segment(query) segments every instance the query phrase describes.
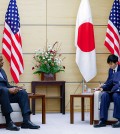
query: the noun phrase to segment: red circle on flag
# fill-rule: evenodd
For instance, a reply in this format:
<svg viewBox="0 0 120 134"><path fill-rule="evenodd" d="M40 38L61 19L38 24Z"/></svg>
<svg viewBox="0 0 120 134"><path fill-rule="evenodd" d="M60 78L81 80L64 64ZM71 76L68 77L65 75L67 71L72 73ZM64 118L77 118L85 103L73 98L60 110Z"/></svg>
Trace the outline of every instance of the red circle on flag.
<svg viewBox="0 0 120 134"><path fill-rule="evenodd" d="M83 23L83 24L79 26L78 31L78 37L77 41L78 47L82 50L80 51L89 52L95 49L94 34L93 29L93 25L91 23L87 22L85 23Z"/></svg>

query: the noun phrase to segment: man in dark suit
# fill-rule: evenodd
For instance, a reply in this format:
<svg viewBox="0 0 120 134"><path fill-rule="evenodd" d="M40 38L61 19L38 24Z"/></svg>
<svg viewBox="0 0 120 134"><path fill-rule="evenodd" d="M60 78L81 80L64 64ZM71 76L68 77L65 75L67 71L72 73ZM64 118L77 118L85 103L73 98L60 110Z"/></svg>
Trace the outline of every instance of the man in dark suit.
<svg viewBox="0 0 120 134"><path fill-rule="evenodd" d="M120 71L120 65L118 63L118 57L116 55L112 54L108 56L107 61L107 62L110 67L108 73L108 77L105 83L103 84L107 84L108 82L112 77L112 75L116 72Z"/></svg>
<svg viewBox="0 0 120 134"><path fill-rule="evenodd" d="M112 75L116 72L120 71L120 65L118 63L118 57L116 55L112 54L108 56L107 61L108 64L110 68L109 68L108 72L108 76L106 81L102 84L100 82L100 86L96 88L96 90L102 86L108 83L108 82L112 77Z"/></svg>
<svg viewBox="0 0 120 134"><path fill-rule="evenodd" d="M10 115L11 112L13 112L12 108L10 104L11 103L18 103L21 109L22 114L23 118L23 122L21 126L21 128L25 128L36 129L40 128L40 126L33 124L30 120L30 115L31 113L29 105L28 95L26 91L20 87L11 86L8 82L7 76L4 70L2 69L4 61L3 63L3 58L0 54L0 100L1 108L2 112L5 117L7 126L6 129L15 131L19 131L21 129L15 125L12 121Z"/></svg>
<svg viewBox="0 0 120 134"><path fill-rule="evenodd" d="M102 127L106 126L106 123L108 115L108 109L111 101L115 102L114 103L114 110L113 117L118 119L118 122L116 123L111 126L115 128L120 127L120 102L119 104L120 100L120 65L118 65L118 57L114 55L110 55L107 60L107 61L110 66L109 73L107 80L102 86L97 89L98 90L102 91L101 96L100 113L100 120L98 124L93 126L96 127Z"/></svg>

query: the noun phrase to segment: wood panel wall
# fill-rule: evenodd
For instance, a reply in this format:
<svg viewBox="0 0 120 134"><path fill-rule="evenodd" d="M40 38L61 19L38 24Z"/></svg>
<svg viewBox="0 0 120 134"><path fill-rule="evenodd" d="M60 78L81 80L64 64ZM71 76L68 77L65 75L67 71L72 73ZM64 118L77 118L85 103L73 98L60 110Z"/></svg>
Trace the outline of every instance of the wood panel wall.
<svg viewBox="0 0 120 134"><path fill-rule="evenodd" d="M46 47L47 43L52 44L56 41L58 41L62 44L61 47L61 51L65 58L63 63L66 67L65 72L60 72L62 73L57 74L57 80L66 80L66 111L69 111L70 103L70 94L76 94L81 93L81 89L82 77L75 62L75 52L74 39L75 27L76 17L79 5L81 0L17 0L18 7L20 16L21 28L23 47L23 54L25 66L24 74L20 76L20 82L18 85L24 85L28 92L31 92L31 81L36 80L40 80L40 75L34 75L32 70L33 62L33 55L36 49ZM106 62L107 56L109 55L109 51L107 49L104 45L104 42L107 24L108 19L109 15L113 2L113 0L90 0L90 3L92 12L95 34L96 55L97 59L97 73L96 77L87 83L88 87L93 88L98 86L99 81L103 82L107 79L107 74L108 66ZM4 24L4 18L7 8L9 0L0 0L0 39L2 40ZM47 111L59 111L59 100L47 100ZM37 92L44 93L47 95L59 95L58 89L54 89L51 87L47 88L41 87L43 88L38 88ZM9 70L9 65L5 58L4 60L5 61L4 65L4 69L6 70L10 83L12 80ZM80 111L80 100L76 98L75 105L75 109ZM89 100L86 100L86 110L89 110ZM41 109L41 105L39 105L40 101L37 101L37 110ZM1 54L2 45L0 42L0 52Z"/></svg>

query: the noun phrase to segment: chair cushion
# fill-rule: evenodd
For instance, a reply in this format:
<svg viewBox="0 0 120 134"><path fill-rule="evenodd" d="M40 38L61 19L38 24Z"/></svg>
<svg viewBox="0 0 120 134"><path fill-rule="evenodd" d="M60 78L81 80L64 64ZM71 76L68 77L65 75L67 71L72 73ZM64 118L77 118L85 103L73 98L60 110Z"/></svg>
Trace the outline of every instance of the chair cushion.
<svg viewBox="0 0 120 134"><path fill-rule="evenodd" d="M23 120L23 118L21 112L13 112L11 113L11 117L13 121L14 122L22 122ZM5 117L1 115L3 114L1 112L0 114L0 124L6 123L5 122Z"/></svg>
<svg viewBox="0 0 120 134"><path fill-rule="evenodd" d="M20 112L21 110L18 103L11 103L12 108L14 112ZM1 104L0 106L0 113L1 111Z"/></svg>
<svg viewBox="0 0 120 134"><path fill-rule="evenodd" d="M111 102L109 108L109 110L113 110L114 108L114 104L115 103ZM100 101L99 103L99 111L100 109Z"/></svg>
<svg viewBox="0 0 120 134"><path fill-rule="evenodd" d="M13 111L11 114L11 119L12 117L13 122L22 122L23 120L21 110L18 103L11 103L11 104ZM0 107L0 124L6 123L5 122L5 118L6 117L2 116L1 109L1 104Z"/></svg>

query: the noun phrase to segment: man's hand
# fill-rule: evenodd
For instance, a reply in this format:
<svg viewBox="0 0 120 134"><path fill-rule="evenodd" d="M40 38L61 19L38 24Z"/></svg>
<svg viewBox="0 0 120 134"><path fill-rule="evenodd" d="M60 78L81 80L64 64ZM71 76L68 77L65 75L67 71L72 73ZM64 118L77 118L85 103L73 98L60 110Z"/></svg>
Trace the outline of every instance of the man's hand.
<svg viewBox="0 0 120 134"><path fill-rule="evenodd" d="M25 85L23 83L23 86L19 86L18 88L18 86L16 87L20 90L25 90L24 87Z"/></svg>
<svg viewBox="0 0 120 134"><path fill-rule="evenodd" d="M16 94L19 90L19 88L17 87L12 87L14 88L9 88L10 95L11 94Z"/></svg>
<svg viewBox="0 0 120 134"><path fill-rule="evenodd" d="M97 91L103 91L103 88L96 88L95 87L94 92Z"/></svg>

